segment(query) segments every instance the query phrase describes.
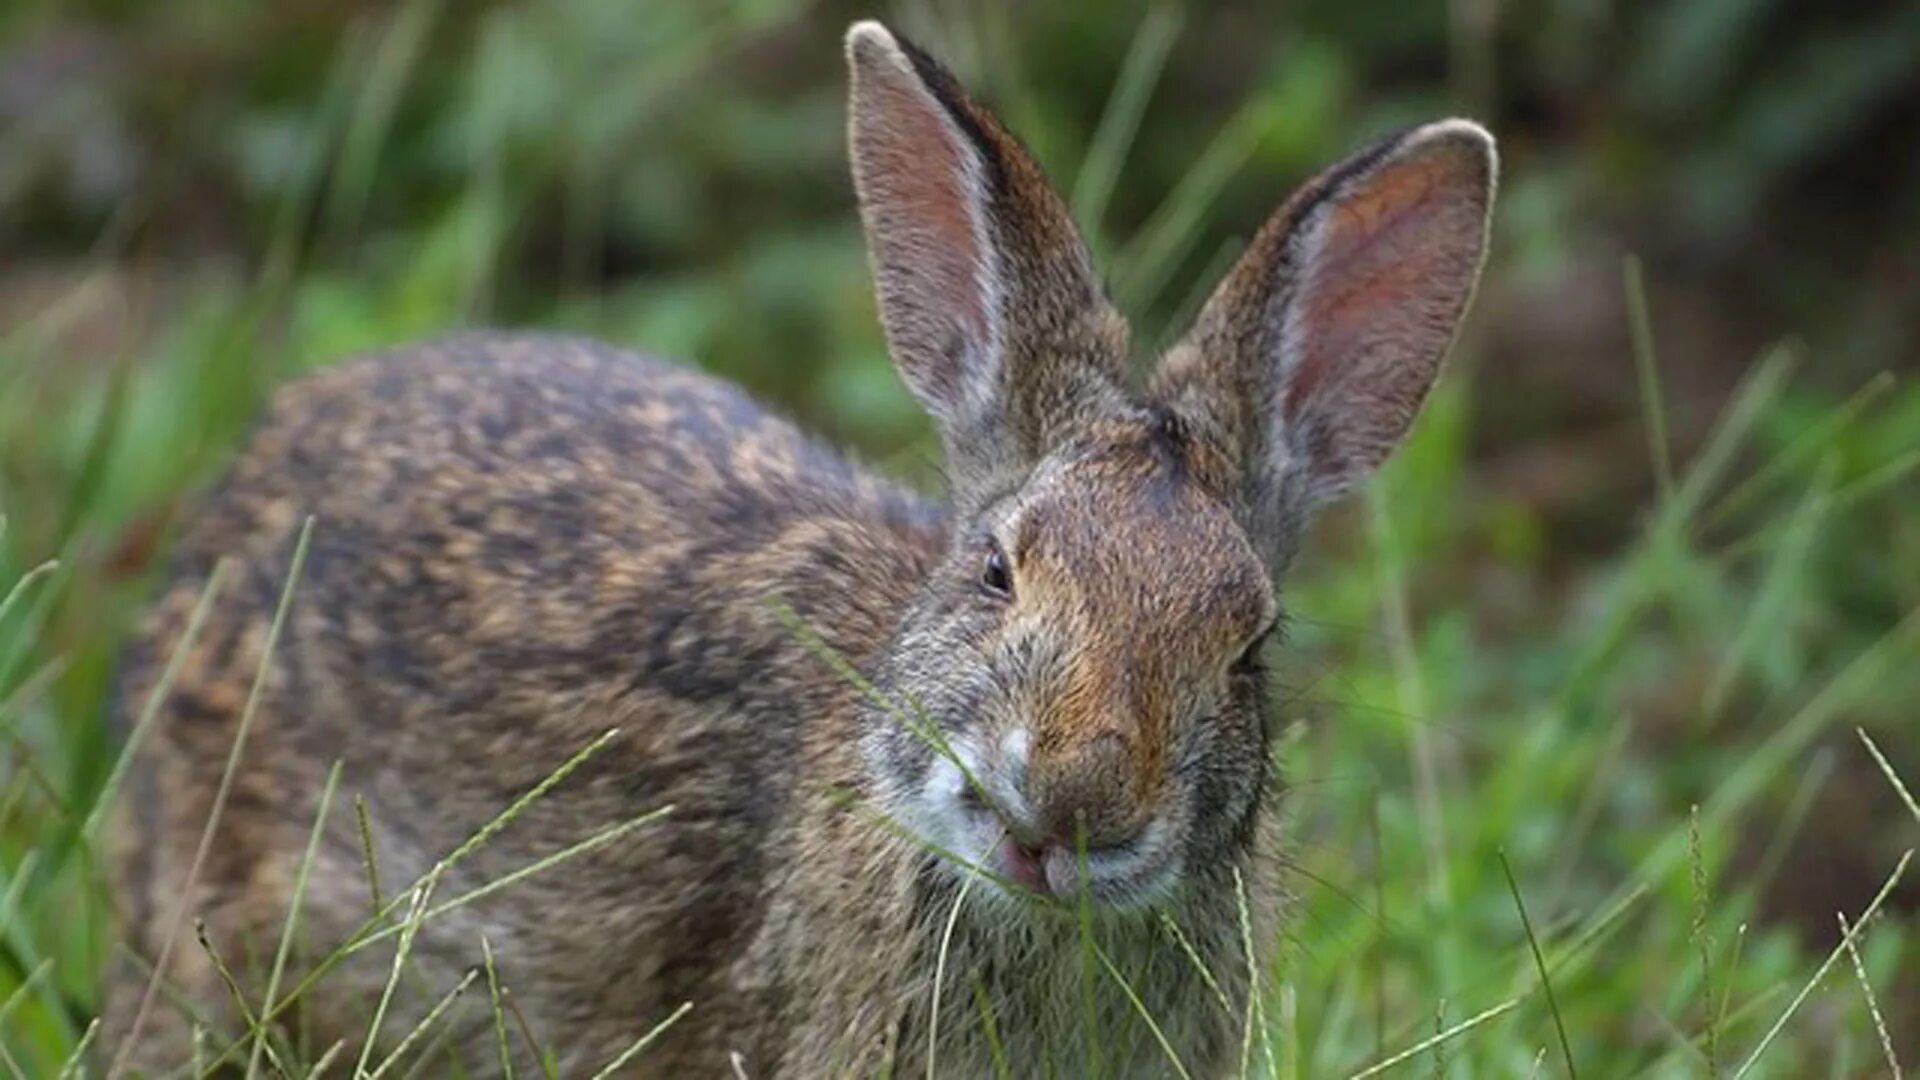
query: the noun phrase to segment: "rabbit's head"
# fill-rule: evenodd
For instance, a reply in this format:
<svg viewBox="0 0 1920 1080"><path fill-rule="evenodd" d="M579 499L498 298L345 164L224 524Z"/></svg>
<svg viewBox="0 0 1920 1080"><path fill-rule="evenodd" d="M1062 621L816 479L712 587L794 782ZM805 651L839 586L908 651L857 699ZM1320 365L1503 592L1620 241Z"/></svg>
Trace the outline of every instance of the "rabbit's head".
<svg viewBox="0 0 1920 1080"><path fill-rule="evenodd" d="M937 421L947 457L954 517L949 549L912 605L875 676L896 709L873 708L863 740L882 808L956 868L969 861L1019 888L1122 908L1150 904L1225 865L1247 845L1270 768L1260 648L1279 623L1276 585L1311 510L1350 489L1392 452L1425 398L1474 288L1485 250L1496 163L1491 138L1472 122L1442 121L1385 138L1306 184L1255 235L1186 338L1160 358L1143 387L1132 378L1127 325L1109 303L1066 209L1020 145L934 62L875 22L850 30L852 160L889 349L910 390Z"/></svg>

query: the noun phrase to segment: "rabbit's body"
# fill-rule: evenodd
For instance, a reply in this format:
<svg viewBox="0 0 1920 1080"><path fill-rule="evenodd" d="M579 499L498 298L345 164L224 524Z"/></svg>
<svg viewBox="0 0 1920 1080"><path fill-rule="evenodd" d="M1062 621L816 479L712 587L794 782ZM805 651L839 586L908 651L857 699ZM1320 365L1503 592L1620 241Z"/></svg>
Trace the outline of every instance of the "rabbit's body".
<svg viewBox="0 0 1920 1080"><path fill-rule="evenodd" d="M852 683L835 677L775 609L783 603L847 662L865 668L882 652L946 541L939 508L864 474L722 383L573 338L490 334L351 363L288 388L183 544L174 586L126 671L124 716L138 713L218 558L229 556L231 577L179 679L130 799L126 885L144 955L157 955L208 813L304 515L318 519L300 585L217 842L193 898L229 961L276 940L330 760L343 760L343 790L365 794L383 886L403 889L605 730L618 737L437 883L442 903L656 808L673 809L608 846L427 924L412 947L424 984L442 991L479 960L483 934L529 1026L574 1072L603 1063L685 1000L696 1004L646 1060L717 1070L736 1049L750 1066L813 1076L835 1056L872 1063L891 1038L907 1060L924 1051L925 1031L905 1024L933 969L928 958L957 887L928 873L932 857L848 805L864 780ZM1071 1072L1080 999L1053 985L1081 970L1070 919L1004 934L991 914L955 930L946 1061L969 1076L985 1068L971 980L987 972L1008 1048L1047 1049ZM367 919L371 903L355 819L337 806L303 905L311 942L330 950ZM391 964L391 942L361 952L310 997L324 1041L358 1037ZM215 1003L223 992L195 942L176 953L179 980ZM1103 936L1121 961L1145 956L1155 928L1130 923ZM1111 1039L1134 1025L1107 989L1098 996ZM463 1026L491 1037L489 1010L477 999L461 1014ZM409 994L387 1030L404 1032L428 1002ZM1193 979L1174 970L1148 988L1184 991ZM1195 940L1225 946L1235 939L1196 925Z"/></svg>
<svg viewBox="0 0 1920 1080"><path fill-rule="evenodd" d="M1484 131L1452 121L1387 138L1311 183L1276 214L1145 388L1132 387L1125 325L1106 302L1065 212L1025 153L934 64L872 23L853 30L853 156L889 344L908 385L939 422L953 490L937 505L865 473L718 381L574 338L483 334L380 355L312 377L281 392L233 472L192 521L167 592L125 661L120 714L129 730L163 676L218 559L231 568L139 752L117 826L115 859L137 958L120 965L103 1042L115 1062L167 1068L187 1059L193 1012L226 1047L245 1027L189 922L196 917L258 1011L330 766L341 762L341 789L316 849L282 997L302 987L282 1026L355 1051L388 984L399 933L369 943L309 984L311 960L354 938L376 907L350 796L364 798L381 893L406 889L607 730L618 735L437 878L370 1055L383 1056L492 947L523 1065L535 1043L575 1073L597 1069L686 1002L692 1006L639 1059L657 1075L817 1076L862 1073L1137 1075L1222 1075L1248 1053L1279 902L1275 785L1260 650L1279 617L1275 588L1308 513L1377 466L1411 423L1467 302L1484 247L1493 158ZM435 1028L471 1075L498 1065L493 1012L476 990ZM316 520L300 583L244 741L241 720L302 524ZM516 872L663 808L662 815L524 878ZM210 846L201 839L237 745L230 792Z"/></svg>

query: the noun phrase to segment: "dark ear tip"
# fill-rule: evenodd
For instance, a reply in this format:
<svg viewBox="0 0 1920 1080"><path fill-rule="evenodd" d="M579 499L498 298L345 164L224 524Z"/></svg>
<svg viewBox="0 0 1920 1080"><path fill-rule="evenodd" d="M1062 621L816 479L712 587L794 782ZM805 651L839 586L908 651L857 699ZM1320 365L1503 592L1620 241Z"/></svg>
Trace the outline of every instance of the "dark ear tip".
<svg viewBox="0 0 1920 1080"><path fill-rule="evenodd" d="M1498 175L1498 156L1496 140L1486 128L1473 120L1462 118L1449 118L1413 128L1402 136L1396 156L1417 156L1432 155L1449 157L1481 178L1482 183L1491 186Z"/></svg>

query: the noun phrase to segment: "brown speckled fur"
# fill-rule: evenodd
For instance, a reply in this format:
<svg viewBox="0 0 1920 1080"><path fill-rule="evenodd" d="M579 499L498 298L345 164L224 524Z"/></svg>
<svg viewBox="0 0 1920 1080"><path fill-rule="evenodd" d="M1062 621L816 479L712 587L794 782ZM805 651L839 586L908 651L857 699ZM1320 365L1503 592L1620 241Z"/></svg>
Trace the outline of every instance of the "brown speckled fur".
<svg viewBox="0 0 1920 1080"><path fill-rule="evenodd" d="M181 544L168 586L122 666L121 717L139 713L218 558L232 560L223 591L139 756L116 820L114 862L134 956L152 959L180 915L200 919L257 1004L329 765L344 766L304 906L304 938L323 953L360 926L371 908L349 795L365 797L385 888L402 888L605 730L618 738L439 882L437 897L456 897L621 822L670 804L667 818L426 924L380 1040L389 1046L491 946L520 1018L572 1075L592 1072L684 1001L694 1006L640 1061L645 1075L818 1076L882 1071L974 1076L993 1071L981 1000L1014 1073L1162 1075L1166 1059L1118 981L1085 964L1089 934L1196 1076L1237 1066L1245 1007L1278 926L1277 800L1257 642L1278 611L1273 588L1310 506L1375 465L1411 420L1466 303L1483 248L1493 165L1484 134L1454 121L1388 139L1317 181L1279 213L1144 393L1126 386L1126 338L1061 207L1026 154L934 64L873 23L852 32L854 157L890 342L907 382L940 422L955 480L944 507L875 478L716 380L577 338L483 333L361 358L286 387ZM1098 905L1085 929L1072 904L1025 903L959 870L910 835L942 761L896 714L843 679L784 620L782 605L874 685L955 741L1031 740L1016 781L1038 834L1116 851L1163 818L1178 873L1169 885ZM127 1049L133 1065L162 1072L188 1057L187 1000L226 1043L240 1029L221 982L188 928L163 971L168 989ZM189 890L188 869L219 784L303 519L316 518L303 579L208 862ZM299 1016L321 1046L359 1039L392 963L391 942L358 952L304 995ZM444 1021L470 1074L497 1067L485 994L472 993ZM114 977L102 1047L118 1052L147 979L131 958ZM982 551L1003 545L1017 585L1007 598L980 588ZM1258 956L1243 947L1243 890Z"/></svg>

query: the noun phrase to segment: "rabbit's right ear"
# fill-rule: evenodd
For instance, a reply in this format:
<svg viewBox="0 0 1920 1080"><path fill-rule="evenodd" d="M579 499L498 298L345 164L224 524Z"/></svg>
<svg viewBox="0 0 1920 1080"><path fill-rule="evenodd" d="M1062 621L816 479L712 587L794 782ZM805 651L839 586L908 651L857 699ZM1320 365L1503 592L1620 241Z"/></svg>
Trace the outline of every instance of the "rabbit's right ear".
<svg viewBox="0 0 1920 1080"><path fill-rule="evenodd" d="M1383 138L1308 182L1267 221L1203 309L1188 337L1167 355L1154 379L1154 395L1214 435L1239 459L1255 537L1280 564L1311 510L1349 491L1384 461L1406 434L1433 384L1475 288L1485 256L1498 167L1493 138L1477 124L1457 119L1432 123Z"/></svg>
<svg viewBox="0 0 1920 1080"><path fill-rule="evenodd" d="M1102 408L1118 400L1126 349L1126 327L1105 299L1070 215L1021 146L934 61L875 21L853 25L845 40L851 73L850 154L886 336L895 362L915 396L940 424L956 483L990 484L992 475L1031 464Z"/></svg>

